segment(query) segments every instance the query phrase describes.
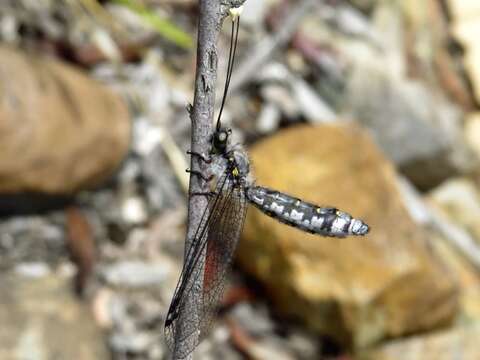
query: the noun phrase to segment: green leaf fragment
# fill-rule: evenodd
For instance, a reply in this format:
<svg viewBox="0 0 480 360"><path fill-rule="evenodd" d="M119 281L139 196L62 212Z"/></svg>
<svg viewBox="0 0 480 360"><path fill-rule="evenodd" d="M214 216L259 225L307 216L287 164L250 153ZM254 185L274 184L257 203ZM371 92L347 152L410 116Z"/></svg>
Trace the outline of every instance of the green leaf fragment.
<svg viewBox="0 0 480 360"><path fill-rule="evenodd" d="M185 49L191 49L193 45L192 37L168 20L162 18L155 13L144 6L138 3L134 0L114 0L115 3L122 5L134 12L144 20L146 24L152 28L162 36L179 46Z"/></svg>

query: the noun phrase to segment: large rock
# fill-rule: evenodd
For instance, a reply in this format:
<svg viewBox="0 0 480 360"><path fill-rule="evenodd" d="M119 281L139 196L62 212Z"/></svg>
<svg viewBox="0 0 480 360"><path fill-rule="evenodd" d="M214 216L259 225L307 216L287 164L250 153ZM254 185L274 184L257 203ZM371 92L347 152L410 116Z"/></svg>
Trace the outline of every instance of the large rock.
<svg viewBox="0 0 480 360"><path fill-rule="evenodd" d="M42 277L37 279L28 279L17 276L1 274L0 279L0 324L0 360L34 359L38 360L57 359L99 360L111 358L104 342L101 332L95 325L94 320L87 307L74 298L71 292L69 280L53 276Z"/></svg>
<svg viewBox="0 0 480 360"><path fill-rule="evenodd" d="M422 189L428 189L440 183L453 174L460 174L472 169L476 163L476 159L463 142L462 113L441 94L434 94L431 89L421 82L398 75L397 70L387 65L388 60L382 58L371 52L366 52L364 56L359 56L347 84L345 108L349 114L360 121L371 130L377 143L387 155L412 182Z"/></svg>
<svg viewBox="0 0 480 360"><path fill-rule="evenodd" d="M129 147L130 125L128 110L120 98L98 83L90 79L79 71L59 62L21 53L7 47L0 47L0 82L2 86L0 90L0 193L38 192L62 195L100 183L112 174L124 157Z"/></svg>
<svg viewBox="0 0 480 360"><path fill-rule="evenodd" d="M447 35L441 21L442 12L436 1L377 1L369 19L367 30L360 37L348 36L335 32L318 22L315 28L306 29L310 38L316 38L321 47L327 44L334 49L339 63L344 64L342 93L338 94L338 109L344 116L355 119L370 129L378 145L397 166L418 188L430 189L454 174L466 173L477 165L477 160L465 144L462 132L462 110L458 103L471 104L469 94L445 48ZM319 88L324 89L330 77L321 77ZM335 88L332 84L328 90Z"/></svg>
<svg viewBox="0 0 480 360"><path fill-rule="evenodd" d="M366 133L352 123L341 126L298 127L283 132L254 146L251 155L258 183L280 190L321 205L333 205L365 220L371 227L370 235L360 238L332 239L311 235L283 225L253 209L249 211L243 238L239 247L239 259L242 267L265 284L279 310L283 313L301 318L309 327L321 333L326 333L354 346L365 346L385 337L399 336L417 331L434 328L451 320L457 307L457 297L455 283L427 246L428 234L414 224L408 215L397 191L395 171Z"/></svg>

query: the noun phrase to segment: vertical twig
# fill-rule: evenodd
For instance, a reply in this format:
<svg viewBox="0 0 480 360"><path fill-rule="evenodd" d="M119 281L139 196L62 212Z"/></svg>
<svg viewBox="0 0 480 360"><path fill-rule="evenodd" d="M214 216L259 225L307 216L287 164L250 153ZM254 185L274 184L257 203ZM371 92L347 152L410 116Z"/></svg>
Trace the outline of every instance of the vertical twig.
<svg viewBox="0 0 480 360"><path fill-rule="evenodd" d="M215 88L217 73L217 49L216 45L222 22L230 7L238 7L246 0L199 0L199 12L197 58L195 83L194 102L190 113L192 126L191 141L191 151L207 155L210 149L210 141L213 129L213 123L215 96ZM191 173L189 189L188 214L187 235L185 243L185 255L192 244L195 232L200 222L201 217L207 206L207 199L202 196L192 196L193 193L199 193L208 191L208 184ZM199 292L187 299L188 317L182 317L182 321L193 321L194 323L199 321L199 315L197 306L198 300L201 296L203 278L199 276L192 288ZM190 169L198 171L204 171L204 166L195 157L191 158ZM180 354L184 353L183 349L175 347L173 357L178 360ZM181 329L188 329L190 324L178 324L179 333L181 337ZM190 354L186 359L193 359L193 354Z"/></svg>

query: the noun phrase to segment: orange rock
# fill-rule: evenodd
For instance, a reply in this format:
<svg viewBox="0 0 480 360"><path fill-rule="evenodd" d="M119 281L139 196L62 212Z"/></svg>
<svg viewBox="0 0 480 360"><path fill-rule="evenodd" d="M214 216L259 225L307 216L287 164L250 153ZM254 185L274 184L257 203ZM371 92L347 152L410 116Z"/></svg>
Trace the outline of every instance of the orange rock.
<svg viewBox="0 0 480 360"><path fill-rule="evenodd" d="M457 308L457 296L455 283L428 247L429 235L412 221L406 211L396 187L396 174L391 164L387 161L367 134L352 124L334 126L306 126L291 128L256 145L250 152L258 183L318 204L335 206L367 222L371 227L370 235L360 238L332 239L308 234L281 224L252 208L249 212L243 237L239 247L239 260L244 269L264 282L279 310L302 319L309 327L321 333L326 333L354 347L362 347L386 337L392 337L432 328L451 320Z"/></svg>
<svg viewBox="0 0 480 360"><path fill-rule="evenodd" d="M56 194L66 194L98 184L108 178L121 162L128 150L130 137L130 121L127 107L118 96L72 67L50 59L44 59L34 55L27 55L7 47L0 47L0 118L0 193L37 192Z"/></svg>

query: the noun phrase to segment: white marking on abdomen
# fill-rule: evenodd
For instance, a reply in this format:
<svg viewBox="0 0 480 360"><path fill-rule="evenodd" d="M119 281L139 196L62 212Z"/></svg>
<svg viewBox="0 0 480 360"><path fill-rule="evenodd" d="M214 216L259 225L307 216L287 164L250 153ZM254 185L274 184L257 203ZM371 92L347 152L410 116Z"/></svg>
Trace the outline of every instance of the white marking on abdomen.
<svg viewBox="0 0 480 360"><path fill-rule="evenodd" d="M347 219L341 217L337 217L334 221L331 228L331 232L335 234L344 234L344 226L347 224L348 220L345 220Z"/></svg>
<svg viewBox="0 0 480 360"><path fill-rule="evenodd" d="M290 215L293 220L297 221L301 221L303 218L304 214L303 212L299 212L294 209L293 209Z"/></svg>
<svg viewBox="0 0 480 360"><path fill-rule="evenodd" d="M349 234L354 234L361 228L362 224L362 222L356 219L352 219L348 230Z"/></svg>
<svg viewBox="0 0 480 360"><path fill-rule="evenodd" d="M278 205L277 203L273 202L272 201L271 207L272 211L273 211L278 214L281 215L284 209L284 206Z"/></svg>
<svg viewBox="0 0 480 360"><path fill-rule="evenodd" d="M264 198L260 198L256 196L254 196L253 199L255 203L259 205L263 205L264 201Z"/></svg>
<svg viewBox="0 0 480 360"><path fill-rule="evenodd" d="M311 218L311 223L313 227L317 227L320 228L325 220L324 217L317 217L315 216Z"/></svg>

